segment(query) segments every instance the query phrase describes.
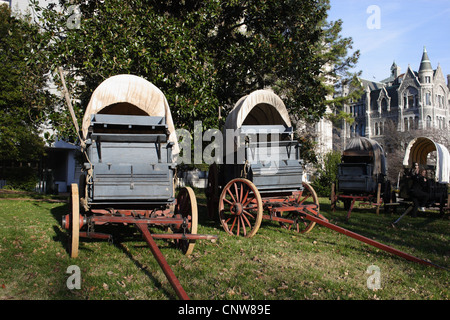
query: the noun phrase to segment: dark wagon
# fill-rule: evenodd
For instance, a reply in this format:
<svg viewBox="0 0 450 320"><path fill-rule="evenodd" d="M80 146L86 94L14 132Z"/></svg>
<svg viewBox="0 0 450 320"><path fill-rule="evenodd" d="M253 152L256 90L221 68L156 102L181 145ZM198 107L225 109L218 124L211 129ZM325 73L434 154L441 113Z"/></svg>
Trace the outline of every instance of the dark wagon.
<svg viewBox="0 0 450 320"><path fill-rule="evenodd" d="M449 191L450 171L450 155L448 150L444 145L437 143L431 139L426 137L419 137L410 141L406 149L403 163L404 171L399 174L399 178L397 183L398 197L398 203L406 205L406 210L402 215L395 223L399 221L403 216L411 211L414 205L413 182L414 178L412 172L413 164L417 163L421 169L426 169L428 172L427 180L428 180L426 193L428 193L428 199L425 205L426 208L437 208L441 214L449 210L450 195Z"/></svg>
<svg viewBox="0 0 450 320"><path fill-rule="evenodd" d="M386 156L382 147L374 140L363 137L357 137L349 140L345 149L342 154L341 162L338 166L337 181L332 186L331 197L331 204L332 210L335 210L338 201L342 201L347 212L347 219L349 219L351 212L356 201L363 202L376 208L377 215L382 204L390 201L391 193L390 182L386 179L387 173Z"/></svg>
<svg viewBox="0 0 450 320"><path fill-rule="evenodd" d="M180 297L187 298L153 239L170 239L186 254L191 254L196 240L215 238L207 235L197 235L197 201L193 191L190 187L183 188L176 193L175 182L176 157L179 151L175 129L167 101L163 93L156 87L145 79L131 75L118 75L107 79L98 86L92 95L83 119L81 147L84 161L79 184L73 184L71 194L71 213L63 217L63 226L70 232L69 249L72 257L77 257L79 250L79 237L111 240L112 236L98 231L103 225L134 225L141 233ZM159 229L160 233L150 233L154 228Z"/></svg>
<svg viewBox="0 0 450 320"><path fill-rule="evenodd" d="M316 223L305 218L305 212L327 220L320 215L318 198L313 188L304 180L302 162L300 156L299 142L293 138L293 130L286 107L281 99L270 90L258 90L240 99L228 116L223 131L223 139L225 150L222 160L210 166L206 191L209 215L212 217L218 213L219 220L225 231L230 234L251 237L255 235L263 219L278 221L281 226L301 232L309 232Z"/></svg>

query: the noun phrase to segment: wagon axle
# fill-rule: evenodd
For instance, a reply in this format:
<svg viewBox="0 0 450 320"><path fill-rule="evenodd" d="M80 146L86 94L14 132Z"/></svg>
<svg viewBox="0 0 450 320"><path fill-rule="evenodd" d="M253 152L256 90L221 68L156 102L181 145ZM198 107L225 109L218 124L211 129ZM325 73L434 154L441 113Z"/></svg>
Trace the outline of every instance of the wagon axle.
<svg viewBox="0 0 450 320"><path fill-rule="evenodd" d="M151 234L152 238L159 239L196 240L208 240L213 241L217 239L217 236L208 235L192 234L188 231L191 227L191 222L180 216L172 218L142 218L106 216L84 216L80 214L79 217L79 231L86 225L91 226L97 225L112 224L135 225L139 230L141 225L145 225L149 226L154 225L170 225L171 230L182 230L182 232L170 234L171 233L155 234ZM88 231L94 229L89 227L87 232L79 232L79 237L102 239L109 239L113 236L107 234ZM68 214L62 217L62 227L67 230L70 230L73 226L71 216L72 215Z"/></svg>

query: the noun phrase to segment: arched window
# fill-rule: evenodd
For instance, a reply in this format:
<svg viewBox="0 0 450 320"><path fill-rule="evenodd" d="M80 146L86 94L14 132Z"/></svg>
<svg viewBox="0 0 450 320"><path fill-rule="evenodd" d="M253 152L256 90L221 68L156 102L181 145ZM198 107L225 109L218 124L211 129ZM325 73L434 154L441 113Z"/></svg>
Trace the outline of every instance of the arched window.
<svg viewBox="0 0 450 320"><path fill-rule="evenodd" d="M432 121L431 116L427 116L426 121L426 127L427 129L431 129L431 125Z"/></svg>
<svg viewBox="0 0 450 320"><path fill-rule="evenodd" d="M404 118L404 131L409 131L408 123L408 119L406 118Z"/></svg>
<svg viewBox="0 0 450 320"><path fill-rule="evenodd" d="M418 91L415 87L409 86L404 92L404 108L414 108L418 106Z"/></svg>
<svg viewBox="0 0 450 320"><path fill-rule="evenodd" d="M431 93L429 92L428 91L425 95L425 104L427 105L431 105Z"/></svg>
<svg viewBox="0 0 450 320"><path fill-rule="evenodd" d="M419 117L417 116L415 116L414 121L414 129L417 130L419 129Z"/></svg>
<svg viewBox="0 0 450 320"><path fill-rule="evenodd" d="M382 111L387 111L387 99L385 98L383 98L381 102L381 107Z"/></svg>

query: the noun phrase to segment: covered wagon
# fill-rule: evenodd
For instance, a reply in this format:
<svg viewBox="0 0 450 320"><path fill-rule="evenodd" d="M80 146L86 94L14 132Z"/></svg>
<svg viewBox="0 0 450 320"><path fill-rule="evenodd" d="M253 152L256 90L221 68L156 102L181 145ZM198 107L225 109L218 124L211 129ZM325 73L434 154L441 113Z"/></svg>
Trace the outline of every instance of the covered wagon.
<svg viewBox="0 0 450 320"><path fill-rule="evenodd" d="M208 176L208 185L206 192L210 217L217 214L225 231L230 234L251 237L255 235L263 219L279 221L282 226L301 232L309 232L316 223L305 218L304 212L326 219L320 215L318 198L314 190L303 178L303 172L299 143L295 138L289 115L282 100L272 90L257 90L239 100L228 115L223 130L225 150L222 162L211 164Z"/></svg>
<svg viewBox="0 0 450 320"><path fill-rule="evenodd" d="M450 193L448 189L450 181L450 155L448 149L442 144L440 144L427 137L417 137L409 142L404 155L403 164L404 170L399 176L398 185L399 197L398 201L409 205L403 216L412 210L416 210L418 203L414 203L416 199L413 191L414 181L418 172L414 172L414 165L418 166L419 170L423 169L427 170L426 175L426 186L424 190L427 194L424 207L431 208L437 208L441 214L449 210Z"/></svg>
<svg viewBox="0 0 450 320"><path fill-rule="evenodd" d="M100 84L93 93L84 115L81 132L81 144L84 161L79 185L73 183L71 194L71 213L63 217L63 226L70 231L69 249L72 257L78 257L79 237L111 240L113 235L97 232L104 225L134 225L142 234L179 297L188 298L156 245L154 239L171 239L185 254L190 254L194 248L195 240L215 238L207 235L197 235L197 204L195 195L192 189L187 187L175 192L175 181L176 157L179 151L175 129L168 103L163 93L149 81L135 75L118 75L107 79ZM149 227L161 227L162 233L151 234Z"/></svg>
<svg viewBox="0 0 450 320"><path fill-rule="evenodd" d="M387 171L386 156L384 151L380 144L374 140L363 137L357 137L349 140L342 154L341 162L338 166L337 179L336 183L332 185L331 197L331 206L334 211L339 200L343 201L345 210L348 210L347 219L349 219L351 212L356 201L362 201L376 207L377 213L384 200L385 202L389 202L391 194L390 182L386 179Z"/></svg>

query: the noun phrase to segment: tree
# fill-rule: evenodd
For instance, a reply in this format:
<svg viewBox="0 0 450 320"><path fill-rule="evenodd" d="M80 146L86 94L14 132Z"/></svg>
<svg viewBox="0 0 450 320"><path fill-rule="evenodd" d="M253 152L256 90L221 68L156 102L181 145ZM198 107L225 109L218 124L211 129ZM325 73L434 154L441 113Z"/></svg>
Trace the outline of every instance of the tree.
<svg viewBox="0 0 450 320"><path fill-rule="evenodd" d="M267 0L242 1L230 0L185 1L175 0L162 2L150 0L118 1L70 1L61 0L59 12L54 4L44 8L34 7L40 14L40 23L48 38L46 53L53 64L53 69L62 66L68 73L67 78L78 114L82 114L94 89L105 79L118 73L129 73L144 77L161 89L167 98L177 127L193 130L193 120L202 120L205 128L220 127L219 111L224 117L238 99L254 90L270 87L283 98L294 120L305 120L313 122L322 117L329 102L326 98L335 89L326 82L331 78L344 77L347 69L355 65L359 52L347 57L348 50L351 46L351 40L339 36L341 22L326 22L329 0L310 1L290 0L283 1ZM75 3L80 15L75 14L73 8ZM74 19L79 21L79 25L72 23ZM64 132L66 126L60 126Z"/></svg>
<svg viewBox="0 0 450 320"><path fill-rule="evenodd" d="M317 177L312 183L312 185L317 194L321 196L329 196L331 193L331 188L332 184L336 182L337 178L338 170L338 166L341 161L341 152L333 151L326 154L324 157L323 165L317 166Z"/></svg>
<svg viewBox="0 0 450 320"><path fill-rule="evenodd" d="M37 27L25 19L12 17L10 9L2 4L0 8L0 60L2 64L0 72L0 161L17 161L27 162L39 160L44 152L44 141L39 135L40 127L45 120L51 105L50 94L45 90L46 82L45 74L49 70L42 61L30 59L30 56L37 52L43 40Z"/></svg>

